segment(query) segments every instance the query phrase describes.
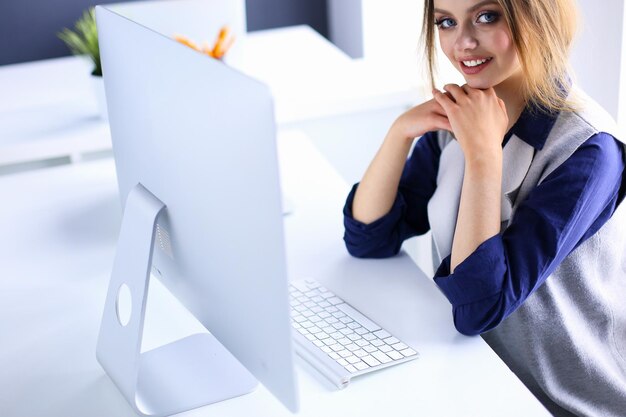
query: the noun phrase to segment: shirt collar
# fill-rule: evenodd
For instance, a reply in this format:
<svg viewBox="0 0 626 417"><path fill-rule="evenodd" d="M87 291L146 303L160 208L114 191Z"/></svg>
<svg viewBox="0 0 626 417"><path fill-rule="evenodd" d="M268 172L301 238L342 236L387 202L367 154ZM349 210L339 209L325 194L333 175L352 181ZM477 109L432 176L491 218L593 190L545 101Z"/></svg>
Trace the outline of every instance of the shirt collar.
<svg viewBox="0 0 626 417"><path fill-rule="evenodd" d="M548 112L531 103L526 106L518 119L506 136L506 143L513 133L522 140L537 150L541 150L545 144L546 140L558 117L558 113Z"/></svg>

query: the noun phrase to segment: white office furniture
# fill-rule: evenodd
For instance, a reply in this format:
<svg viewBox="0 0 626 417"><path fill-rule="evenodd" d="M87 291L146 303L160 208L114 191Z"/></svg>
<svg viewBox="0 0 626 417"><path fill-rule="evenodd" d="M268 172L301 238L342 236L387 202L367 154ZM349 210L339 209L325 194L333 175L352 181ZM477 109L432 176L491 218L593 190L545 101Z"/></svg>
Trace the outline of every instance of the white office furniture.
<svg viewBox="0 0 626 417"><path fill-rule="evenodd" d="M369 65L351 59L307 25L255 32L236 42L243 44L241 70L267 83L273 91L276 102L276 116L279 127L304 129L338 167L344 178L351 182L359 179L394 118L406 108L420 100L420 75L410 73L410 69ZM80 58L68 57L0 67L0 155L0 174L11 170L6 166L53 159L74 161L110 150L110 139L107 124L98 118L96 103L89 77L90 69L88 62Z"/></svg>
<svg viewBox="0 0 626 417"><path fill-rule="evenodd" d="M120 206L112 159L100 160L0 177L0 194L6 197L2 210L4 240L0 240L0 275L0 334L4 335L0 348L0 414L14 417L53 416L133 416L133 412L95 360L96 337L112 265L120 219ZM432 282L405 255L383 260L360 260L349 257L343 248L341 207L349 187L308 140L297 133L284 133L280 140L281 173L285 191L293 198L294 213L285 217L288 266L291 277L313 277L421 352L419 359L355 380L347 390L337 391L303 362L298 362L302 416L538 416L549 415L480 337L463 337L453 328L450 306ZM143 349L148 349L201 330L200 326L156 280L151 281ZM186 416L275 416L290 415L262 386L252 394L182 414Z"/></svg>

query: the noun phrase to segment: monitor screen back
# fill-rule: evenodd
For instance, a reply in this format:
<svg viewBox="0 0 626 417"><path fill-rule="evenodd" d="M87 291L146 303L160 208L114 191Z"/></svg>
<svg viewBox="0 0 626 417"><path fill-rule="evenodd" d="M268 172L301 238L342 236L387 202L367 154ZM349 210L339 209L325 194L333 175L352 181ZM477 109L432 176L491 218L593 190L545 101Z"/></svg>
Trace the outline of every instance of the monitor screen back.
<svg viewBox="0 0 626 417"><path fill-rule="evenodd" d="M280 191L272 97L267 87L220 62L180 44L168 37L103 7L98 7L97 16L112 139L121 198L124 203L131 188L139 182L165 204L166 208L159 218L153 261L153 273L267 388L291 410L297 409L297 391L294 372Z"/></svg>

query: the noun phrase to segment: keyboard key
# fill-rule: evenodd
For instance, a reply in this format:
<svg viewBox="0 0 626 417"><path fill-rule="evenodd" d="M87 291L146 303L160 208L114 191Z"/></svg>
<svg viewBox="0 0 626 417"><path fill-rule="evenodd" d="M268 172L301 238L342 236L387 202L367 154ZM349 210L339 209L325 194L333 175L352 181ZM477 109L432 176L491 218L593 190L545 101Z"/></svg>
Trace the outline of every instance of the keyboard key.
<svg viewBox="0 0 626 417"><path fill-rule="evenodd" d="M359 343L359 342L367 344L369 344L369 342L362 340L361 336L357 335L359 334L351 333L353 334L348 334L347 336L350 340L354 341L361 346L364 346Z"/></svg>
<svg viewBox="0 0 626 417"><path fill-rule="evenodd" d="M408 348L408 346L403 343L395 343L397 344L393 344L392 347L393 348L398 351L401 351Z"/></svg>
<svg viewBox="0 0 626 417"><path fill-rule="evenodd" d="M329 335L326 333L322 331L320 332L315 334L315 335L319 340L323 340L329 338Z"/></svg>
<svg viewBox="0 0 626 417"><path fill-rule="evenodd" d="M292 320L299 323L307 320L306 317L305 317L301 315L294 316Z"/></svg>
<svg viewBox="0 0 626 417"><path fill-rule="evenodd" d="M337 323L338 321L337 319L333 317L328 317L330 318L325 319L325 322L331 325Z"/></svg>
<svg viewBox="0 0 626 417"><path fill-rule="evenodd" d="M349 362L347 363L353 364L361 361L358 357L353 355L346 358L346 360Z"/></svg>
<svg viewBox="0 0 626 417"><path fill-rule="evenodd" d="M342 345L338 344L335 344L330 346L333 351L337 352L345 350L345 349Z"/></svg>
<svg viewBox="0 0 626 417"><path fill-rule="evenodd" d="M345 324L339 322L337 323L333 323L332 325L335 329L339 330L346 327Z"/></svg>
<svg viewBox="0 0 626 417"><path fill-rule="evenodd" d="M354 334L353 330L348 328L345 328L340 330L340 332L344 335L349 337L350 334Z"/></svg>
<svg viewBox="0 0 626 417"><path fill-rule="evenodd" d="M390 337L391 335L387 332L383 330L379 330L379 331L374 332L374 335L381 339L384 339Z"/></svg>
<svg viewBox="0 0 626 417"><path fill-rule="evenodd" d="M361 327L360 324L359 324L355 322L350 322L347 326L352 329L358 328Z"/></svg>
<svg viewBox="0 0 626 417"><path fill-rule="evenodd" d="M352 352L344 349L344 350L337 352L341 357L346 358L350 356L352 356Z"/></svg>
<svg viewBox="0 0 626 417"><path fill-rule="evenodd" d="M393 345L399 342L400 341L396 338L394 337L391 337L383 339L384 342L389 345Z"/></svg>
<svg viewBox="0 0 626 417"><path fill-rule="evenodd" d="M392 359L384 353L379 351L375 352L373 352L372 355L374 357L383 364L392 361Z"/></svg>
<svg viewBox="0 0 626 417"><path fill-rule="evenodd" d="M343 339L339 339L338 342L339 343L344 346L346 346L352 344L352 341L350 339L346 338L341 338Z"/></svg>
<svg viewBox="0 0 626 417"><path fill-rule="evenodd" d="M406 357L412 356L417 354L416 353L413 349L409 348L406 349L399 352Z"/></svg>
<svg viewBox="0 0 626 417"><path fill-rule="evenodd" d="M321 347L321 350L326 353L330 355L333 354L335 354L330 347L326 346L322 346L324 347Z"/></svg>
<svg viewBox="0 0 626 417"><path fill-rule="evenodd" d="M331 346L336 344L336 342L335 340L331 338L326 338L328 339L323 339L324 344L328 346Z"/></svg>
<svg viewBox="0 0 626 417"><path fill-rule="evenodd" d="M316 326L314 326L308 329L310 333L314 334L317 333L321 332L321 329Z"/></svg>
<svg viewBox="0 0 626 417"><path fill-rule="evenodd" d="M331 337L336 340L339 340L344 338L344 335L342 333L334 331L334 332L330 334Z"/></svg>
<svg viewBox="0 0 626 417"><path fill-rule="evenodd" d="M323 342L319 340L314 340L313 342L317 347L321 347L320 348L325 346Z"/></svg>
<svg viewBox="0 0 626 417"><path fill-rule="evenodd" d="M308 301L304 303L305 306L309 308L315 307L316 305L317 304L311 301Z"/></svg>
<svg viewBox="0 0 626 417"><path fill-rule="evenodd" d="M313 316L309 318L309 322L310 321L314 323L317 323L321 321L323 321L321 320L323 319L318 316Z"/></svg>
<svg viewBox="0 0 626 417"><path fill-rule="evenodd" d="M392 350L386 354L394 360L398 360L403 358L403 355L398 352Z"/></svg>
<svg viewBox="0 0 626 417"><path fill-rule="evenodd" d="M325 319L331 316L331 314L325 311L323 311L318 314L318 315L320 318Z"/></svg>
<svg viewBox="0 0 626 417"><path fill-rule="evenodd" d="M358 370L364 370L370 367L369 366L369 365L361 361L359 362L354 364L354 367Z"/></svg>
<svg viewBox="0 0 626 417"><path fill-rule="evenodd" d="M300 323L302 327L307 329L313 327L314 325L313 323L308 320L305 321Z"/></svg>
<svg viewBox="0 0 626 417"><path fill-rule="evenodd" d="M352 353L360 358L369 355L367 354L369 353L362 349L360 349ZM373 355L373 356L377 357L374 355Z"/></svg>
<svg viewBox="0 0 626 417"><path fill-rule="evenodd" d="M308 318L315 315L314 314L312 311L311 311L307 309L308 310L306 310L300 313L305 317Z"/></svg>
<svg viewBox="0 0 626 417"><path fill-rule="evenodd" d="M326 308L330 306L331 304L327 303L329 302L323 301L318 303L318 306L322 308Z"/></svg>
<svg viewBox="0 0 626 417"><path fill-rule="evenodd" d="M361 336L366 340L369 341L376 339L376 337L375 335L371 333L368 333Z"/></svg>
<svg viewBox="0 0 626 417"><path fill-rule="evenodd" d="M297 329L301 328L300 324L296 322L292 322L292 328L293 326L296 330Z"/></svg>
<svg viewBox="0 0 626 417"><path fill-rule="evenodd" d="M318 303L324 300L323 298L318 295L311 297L311 301L316 302L314 303Z"/></svg>
<svg viewBox="0 0 626 417"><path fill-rule="evenodd" d="M346 316L339 319L342 323L347 325L355 322L350 318Z"/></svg>
<svg viewBox="0 0 626 417"><path fill-rule="evenodd" d="M377 347L384 345L384 342L379 339L375 339L370 342L371 344Z"/></svg>
<svg viewBox="0 0 626 417"><path fill-rule="evenodd" d="M360 327L356 329L353 331L360 335L364 335L364 334L368 333L368 330L362 327Z"/></svg>
<svg viewBox="0 0 626 417"><path fill-rule="evenodd" d="M320 286L320 285L317 281L310 279L304 279L304 281L308 287L312 289L321 287Z"/></svg>
<svg viewBox="0 0 626 417"><path fill-rule="evenodd" d="M306 302L308 301L308 297L304 296L301 296L296 299L301 302Z"/></svg>
<svg viewBox="0 0 626 417"><path fill-rule="evenodd" d="M371 344L367 341L362 339L360 340L358 340L355 342L358 346L362 347L370 345Z"/></svg>
<svg viewBox="0 0 626 417"><path fill-rule="evenodd" d="M336 306L339 309L359 323L371 332L375 331L380 330L380 327L356 310L347 304L343 303L345 304L340 304Z"/></svg>
<svg viewBox="0 0 626 417"><path fill-rule="evenodd" d="M383 345L379 347L380 351L384 352L385 353L392 351L394 349L391 346L387 345Z"/></svg>
<svg viewBox="0 0 626 417"><path fill-rule="evenodd" d="M345 302L340 298L338 297L330 297L332 298L328 298L327 300L330 304L335 305L340 304Z"/></svg>
<svg viewBox="0 0 626 417"><path fill-rule="evenodd" d="M324 310L319 306L314 306L316 307L312 307L311 310L313 313L318 314L322 312Z"/></svg>
<svg viewBox="0 0 626 417"><path fill-rule="evenodd" d="M346 317L346 314L338 310L332 313L332 314L335 318L339 319L343 317Z"/></svg>
<svg viewBox="0 0 626 417"><path fill-rule="evenodd" d="M346 367L345 365L345 369L352 373L356 372L358 370L352 365L347 365Z"/></svg>
<svg viewBox="0 0 626 417"><path fill-rule="evenodd" d="M320 295L324 298L328 298L336 296L333 293L329 291L325 291L320 293Z"/></svg>
<svg viewBox="0 0 626 417"><path fill-rule="evenodd" d="M363 348L366 352L371 353L377 351L376 347L369 345Z"/></svg>
<svg viewBox="0 0 626 417"><path fill-rule="evenodd" d="M357 345L353 343L350 344L345 346L346 348L347 349L354 352L355 351L360 349L361 348Z"/></svg>
<svg viewBox="0 0 626 417"><path fill-rule="evenodd" d="M333 313L339 310L334 306L329 306L331 307L326 308L326 311L330 312L328 313Z"/></svg>
<svg viewBox="0 0 626 417"><path fill-rule="evenodd" d="M373 367L381 364L379 361L372 356L369 355L362 358L362 360L370 366Z"/></svg>
<svg viewBox="0 0 626 417"><path fill-rule="evenodd" d="M341 358L336 352L331 352L333 351L329 352L327 352L329 356L333 359L337 361L338 360Z"/></svg>
<svg viewBox="0 0 626 417"><path fill-rule="evenodd" d="M317 340L315 336L311 334L306 334L305 336L308 340L313 341Z"/></svg>
<svg viewBox="0 0 626 417"><path fill-rule="evenodd" d="M344 366L348 365L348 363L345 359L341 358L337 360L337 364L338 363L343 366Z"/></svg>
<svg viewBox="0 0 626 417"><path fill-rule="evenodd" d="M305 335L309 334L308 330L304 328L301 328L297 329L298 332L304 335Z"/></svg>
<svg viewBox="0 0 626 417"><path fill-rule="evenodd" d="M321 327L323 332L330 334L335 332L335 329L331 326L327 326L325 327Z"/></svg>

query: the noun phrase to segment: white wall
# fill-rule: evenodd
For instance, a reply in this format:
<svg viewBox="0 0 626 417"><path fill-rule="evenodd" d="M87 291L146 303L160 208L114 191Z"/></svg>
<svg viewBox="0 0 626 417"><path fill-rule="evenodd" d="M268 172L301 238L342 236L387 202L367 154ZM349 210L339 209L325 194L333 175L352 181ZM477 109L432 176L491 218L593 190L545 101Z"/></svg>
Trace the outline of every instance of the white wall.
<svg viewBox="0 0 626 417"><path fill-rule="evenodd" d="M626 122L624 104L624 83L626 79L626 72L624 63L625 49L626 44L624 35L625 9L623 0L578 0L581 21L580 30L573 46L571 60L577 83L591 96L595 99L615 118L621 123Z"/></svg>

